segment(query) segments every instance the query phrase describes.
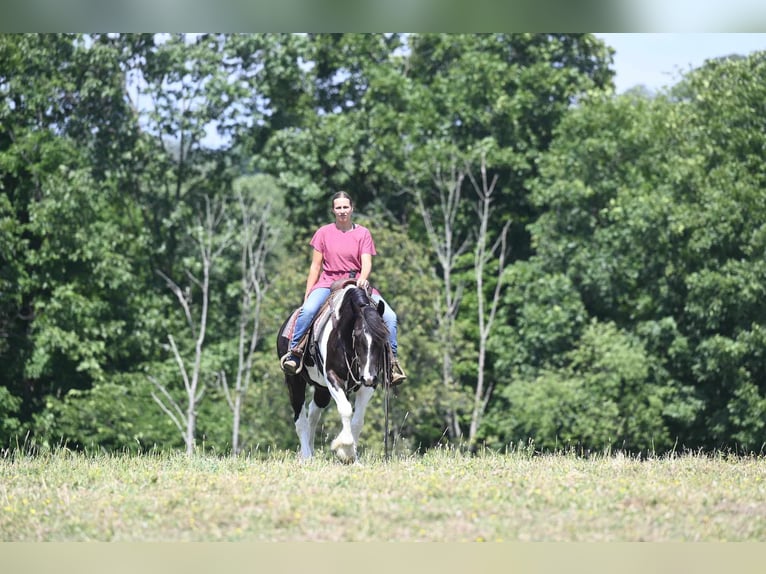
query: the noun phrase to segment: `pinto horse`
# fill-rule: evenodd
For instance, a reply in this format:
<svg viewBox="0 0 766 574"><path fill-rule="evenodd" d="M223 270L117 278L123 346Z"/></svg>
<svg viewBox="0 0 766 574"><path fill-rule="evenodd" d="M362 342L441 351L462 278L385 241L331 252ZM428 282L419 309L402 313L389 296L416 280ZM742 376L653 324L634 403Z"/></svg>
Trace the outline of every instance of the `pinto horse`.
<svg viewBox="0 0 766 574"><path fill-rule="evenodd" d="M366 291L350 282L332 292L327 303L318 313L309 332L302 366L296 375L284 373L294 414L294 423L300 443L300 452L303 459L312 458L317 426L323 410L328 406L331 398L335 401L343 427L331 444L331 448L342 462L351 463L357 460L357 448L367 406L378 383L389 387L391 376L391 354L387 327L382 318L384 303L374 304ZM280 358L287 352L290 338L299 309L296 309L280 328L277 337L277 351ZM305 399L307 384L314 387L313 397L307 407ZM349 400L353 393L355 398L353 408Z"/></svg>

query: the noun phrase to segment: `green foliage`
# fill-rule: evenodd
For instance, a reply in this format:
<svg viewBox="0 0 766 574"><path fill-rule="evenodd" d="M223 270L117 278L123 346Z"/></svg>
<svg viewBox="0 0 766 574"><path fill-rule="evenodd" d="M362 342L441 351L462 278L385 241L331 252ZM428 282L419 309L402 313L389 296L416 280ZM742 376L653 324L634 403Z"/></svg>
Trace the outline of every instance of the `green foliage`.
<svg viewBox="0 0 766 574"><path fill-rule="evenodd" d="M8 196L3 193L0 197L0 334L0 358L3 362L3 371L5 375L0 381L10 386L12 381L21 379L23 364L22 358L25 354L23 341L27 323L22 319L20 311L24 308L24 291L22 286L28 282L28 270L25 265L26 242L23 236L23 225L17 220Z"/></svg>
<svg viewBox="0 0 766 574"><path fill-rule="evenodd" d="M652 361L639 339L619 330L614 324L602 324L593 322L585 328L578 345L564 356L566 364L558 368L546 367L539 369L535 375L526 375L518 370L513 373L510 383L500 392L507 405L507 410L495 413L494 418L499 431L514 442L531 438L538 447L547 450L572 448L603 449L615 448L633 451L663 451L673 443L662 421L662 411L667 397L663 387L652 382L650 376Z"/></svg>
<svg viewBox="0 0 766 574"><path fill-rule="evenodd" d="M0 175L3 191L2 207L4 252L14 258L5 270L15 280L9 298L3 297L2 325L8 325L9 346L0 345L4 367L0 380L15 395L24 398L20 414L25 425L42 405L44 394L65 395L70 388L84 388L151 355L151 326L158 321L145 280L146 236L136 218L142 210L122 193L129 183L104 175L118 158L108 155L99 137L126 145L131 141L115 137L118 130L132 130L128 116L115 116L115 106L124 101L122 87L115 96L115 75L106 72L116 61L100 50L89 51L78 37L69 35L15 35L0 37L0 47L8 57L3 70L3 117L6 137L0 141ZM129 160L125 147L113 153Z"/></svg>
<svg viewBox="0 0 766 574"><path fill-rule="evenodd" d="M84 448L92 451L102 449L106 451L145 452L156 449L165 450L182 447L183 443L172 423L162 413L151 397L149 384L144 375L127 373L84 390L72 389L61 399L48 396L45 410L35 418L35 443L40 447L65 445L71 448Z"/></svg>
<svg viewBox="0 0 766 574"><path fill-rule="evenodd" d="M18 416L21 403L21 399L11 394L9 390L0 386L0 444L11 447L13 439L17 438L21 429L21 425Z"/></svg>
<svg viewBox="0 0 766 574"><path fill-rule="evenodd" d="M579 338L587 319L586 310L572 281L564 274L546 274L536 266L536 259L529 262L517 262L505 272L506 287L499 324L490 343L495 359L495 370L499 373L513 371L532 372L544 366L559 366L562 358L572 347Z"/></svg>
<svg viewBox="0 0 766 574"><path fill-rule="evenodd" d="M730 435L736 445L737 451L762 453L766 444L764 437L764 429L766 425L763 414L766 410L766 397L758 385L751 382L745 382L734 391L733 396L726 407L729 412L730 422L732 427Z"/></svg>
<svg viewBox="0 0 766 574"><path fill-rule="evenodd" d="M722 447L734 440L751 449L763 421L741 397L751 397L758 406L763 390L762 364L755 358L766 315L763 305L762 223L766 213L762 190L763 164L755 161L746 133L763 105L761 83L766 70L761 54L743 60L711 63L689 75L671 94L648 101L636 95L591 99L567 117L559 127L556 140L541 166L542 177L535 185L533 199L545 212L531 228L542 267L568 276L579 293L588 315L640 336L651 356L656 380L665 386L663 418L670 434L686 446ZM761 135L751 134L757 144Z"/></svg>
<svg viewBox="0 0 766 574"><path fill-rule="evenodd" d="M617 97L611 91L611 50L590 34L13 34L0 35L0 378L0 439L8 443L32 430L40 443L119 449L175 448L181 441L177 430L151 397L151 374L180 401L184 393L166 335L174 334L184 358L194 355L194 337L158 270L180 284L196 314L200 288L186 273L199 273L198 216L206 198L225 207L228 243L212 271L210 309L201 375L206 394L198 409L197 443L221 453L231 449L231 412L221 385L223 371L231 384L238 365L243 224L238 214L240 196L251 213L267 213L261 306L246 318L260 321L252 377L243 405L242 448L294 448L294 430L274 350L274 333L301 298L311 252L306 245L313 228L328 220L329 195L342 188L355 196L358 220L372 229L378 249L372 279L399 314L401 358L410 377L393 406L400 446L425 449L441 441L453 413L463 421L478 376L475 272L469 244L477 237L475 199L466 179L447 241L468 246L449 272L464 289L453 327L452 373L441 372L439 307L444 269L429 248L427 229L412 198L417 190L431 215L442 205L433 178L487 158L487 181L498 178L486 243L492 244L509 220L511 266L505 269L499 314L488 342L485 382L493 390L480 436L499 446L533 438L540 447L667 449L677 442L688 447L761 449L766 421L766 263L766 170L763 165L766 68L764 53L708 62L656 98L637 91ZM483 282L487 294L494 288L498 263L489 261ZM382 417L369 415L369 437L379 436Z"/></svg>
<svg viewBox="0 0 766 574"><path fill-rule="evenodd" d="M501 34L424 34L412 36L410 43L412 54L408 71L419 83L414 107L417 130L412 133L413 160L424 164L417 184L429 185L432 164L440 158L438 150L446 150L447 156L472 150L488 141L494 142L495 152L490 159L489 180L494 174L499 177L501 192L494 205L500 221L512 219L510 239L514 259L523 259L530 255L526 225L535 219L539 213L529 200L528 182L536 176L539 157L550 145L555 127L569 109L572 101L588 91L607 87L611 79L609 50L591 35Z"/></svg>
<svg viewBox="0 0 766 574"><path fill-rule="evenodd" d="M36 347L26 367L26 376L36 379L53 376L58 361L72 361L76 372L85 374L93 381L103 380L103 365L111 360L119 360L127 325L132 324L132 317L113 312L116 301L125 300L130 290L132 265L128 258L131 250L120 230L110 217L110 209L106 190L98 190L83 173L63 171L47 179L40 199L31 206L29 231L41 240L40 248L28 255L29 264L35 271L31 279L47 296L37 300L34 310L38 317L30 331Z"/></svg>

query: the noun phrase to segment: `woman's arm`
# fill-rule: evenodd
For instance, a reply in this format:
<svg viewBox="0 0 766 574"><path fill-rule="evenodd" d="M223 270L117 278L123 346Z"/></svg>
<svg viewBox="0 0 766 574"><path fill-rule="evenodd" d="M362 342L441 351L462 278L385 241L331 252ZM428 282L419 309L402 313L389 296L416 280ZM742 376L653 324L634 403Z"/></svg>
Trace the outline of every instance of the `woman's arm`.
<svg viewBox="0 0 766 574"><path fill-rule="evenodd" d="M313 252L312 260L308 274L306 284L306 289L304 297L304 301L307 298L312 288L317 282L321 273L323 260L323 253L315 249Z"/></svg>
<svg viewBox="0 0 766 574"><path fill-rule="evenodd" d="M368 278L371 272L372 266L372 255L368 253L363 253L361 256L361 268L359 277L357 281L357 286L366 288L368 284Z"/></svg>

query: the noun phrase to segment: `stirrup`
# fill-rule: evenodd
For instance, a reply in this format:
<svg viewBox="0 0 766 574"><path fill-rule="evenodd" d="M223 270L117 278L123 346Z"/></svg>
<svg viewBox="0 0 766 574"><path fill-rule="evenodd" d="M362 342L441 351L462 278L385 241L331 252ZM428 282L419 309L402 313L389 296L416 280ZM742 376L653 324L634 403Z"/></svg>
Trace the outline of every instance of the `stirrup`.
<svg viewBox="0 0 766 574"><path fill-rule="evenodd" d="M392 364L392 370L391 385L396 386L400 384L406 380L407 376L403 369L395 357Z"/></svg>
<svg viewBox="0 0 766 574"><path fill-rule="evenodd" d="M303 365L302 355L300 355L294 351L288 351L280 360L280 365L283 372L293 375L296 375L301 372ZM291 361L291 358L298 359Z"/></svg>

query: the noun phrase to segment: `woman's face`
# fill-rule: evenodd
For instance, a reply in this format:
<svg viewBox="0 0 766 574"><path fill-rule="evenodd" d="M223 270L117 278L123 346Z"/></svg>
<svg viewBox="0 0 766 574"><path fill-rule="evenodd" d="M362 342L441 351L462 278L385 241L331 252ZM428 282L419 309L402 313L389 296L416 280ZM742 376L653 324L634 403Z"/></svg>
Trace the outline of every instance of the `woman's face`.
<svg viewBox="0 0 766 574"><path fill-rule="evenodd" d="M348 198L338 198L333 201L333 212L338 223L344 223L349 221L353 212L353 208L351 202Z"/></svg>

